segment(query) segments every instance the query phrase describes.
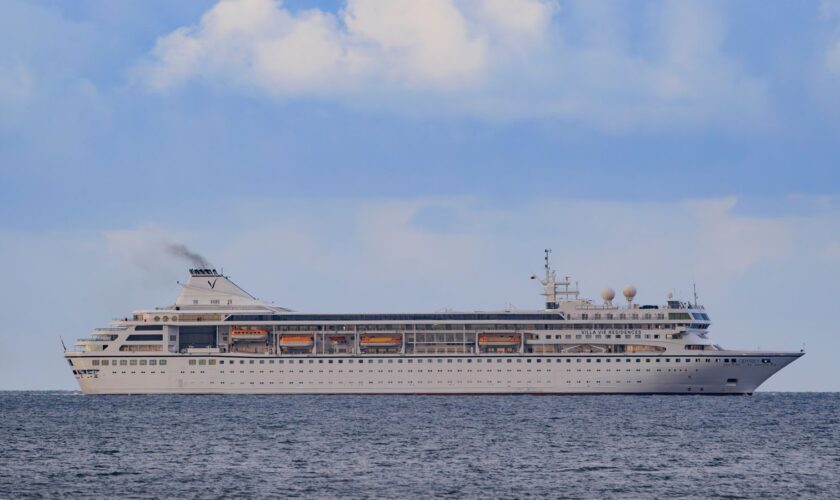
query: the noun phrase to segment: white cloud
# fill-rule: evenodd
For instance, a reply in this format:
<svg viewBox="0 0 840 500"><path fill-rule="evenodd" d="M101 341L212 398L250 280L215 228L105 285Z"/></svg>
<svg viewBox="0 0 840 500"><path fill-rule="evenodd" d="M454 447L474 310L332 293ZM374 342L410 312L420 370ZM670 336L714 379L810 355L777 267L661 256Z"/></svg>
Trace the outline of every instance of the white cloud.
<svg viewBox="0 0 840 500"><path fill-rule="evenodd" d="M140 79L161 92L196 79L260 90L280 99L311 96L338 100L352 106L370 106L412 113L455 113L500 119L521 118L559 118L577 120L608 128L715 122L726 123L753 120L765 112L765 91L761 81L742 73L738 64L721 50L727 33L724 16L705 2L672 2L647 16L641 25L627 25L626 18L636 6L599 5L581 1L562 8L552 0L351 0L337 13L314 9L293 12L273 0L223 0L206 12L197 25L178 29L158 40L150 60L138 68Z"/></svg>
<svg viewBox="0 0 840 500"><path fill-rule="evenodd" d="M463 86L480 76L486 64L488 46L481 33L450 0L429 0L422 2L410 0L350 0L338 15L313 9L292 13L273 0L223 0L205 14L197 27L179 29L159 40L154 50L156 62L149 70L148 81L154 87L160 89L176 85L192 77L201 76L237 81L241 79L271 93L280 95L328 92L358 91L365 86L381 84L412 87L442 87ZM493 29L504 33L534 26L535 9L528 4L540 5L539 0L510 0L510 7L526 6L527 16L522 23L498 22L499 10L488 12L486 20L495 22Z"/></svg>

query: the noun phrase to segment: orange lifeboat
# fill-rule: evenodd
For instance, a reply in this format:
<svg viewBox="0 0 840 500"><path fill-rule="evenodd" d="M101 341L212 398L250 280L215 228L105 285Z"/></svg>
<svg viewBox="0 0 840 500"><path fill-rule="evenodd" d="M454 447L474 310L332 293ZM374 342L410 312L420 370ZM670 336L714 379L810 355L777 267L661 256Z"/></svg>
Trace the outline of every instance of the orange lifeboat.
<svg viewBox="0 0 840 500"><path fill-rule="evenodd" d="M492 346L497 347L511 347L520 345L520 341L519 337L513 336L496 336L484 335L479 337L479 345L490 347Z"/></svg>
<svg viewBox="0 0 840 500"><path fill-rule="evenodd" d="M231 329L230 334L232 340L237 341L254 341L265 340L268 334L267 330L258 328L244 327L238 327Z"/></svg>
<svg viewBox="0 0 840 500"><path fill-rule="evenodd" d="M313 346L313 338L309 336L281 336L279 343L281 347L292 348L305 348Z"/></svg>
<svg viewBox="0 0 840 500"><path fill-rule="evenodd" d="M402 342L401 337L386 337L369 336L365 337L362 337L359 342L362 347L380 347L384 348L389 347L397 347L401 346Z"/></svg>

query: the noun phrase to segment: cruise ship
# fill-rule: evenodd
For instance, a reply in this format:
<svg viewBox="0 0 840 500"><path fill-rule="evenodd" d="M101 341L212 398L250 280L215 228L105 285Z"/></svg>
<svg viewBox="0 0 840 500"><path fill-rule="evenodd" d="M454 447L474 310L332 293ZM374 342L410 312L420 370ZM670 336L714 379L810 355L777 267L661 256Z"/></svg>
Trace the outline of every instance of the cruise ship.
<svg viewBox="0 0 840 500"><path fill-rule="evenodd" d="M727 350L709 339L710 318L704 307L694 302L669 299L662 305L637 304L635 287L628 285L622 289L623 300L617 300L613 289L604 289L600 301L583 299L569 277L559 279L550 266L548 249L545 256L544 276L530 276L543 286L544 308L536 310L506 310L474 312L344 314L302 313L269 304L252 296L216 269L192 268L174 305L135 312L129 317L114 320L109 327L95 329L89 338L80 339L64 355L84 394L647 394L751 395L764 381L804 353Z"/></svg>

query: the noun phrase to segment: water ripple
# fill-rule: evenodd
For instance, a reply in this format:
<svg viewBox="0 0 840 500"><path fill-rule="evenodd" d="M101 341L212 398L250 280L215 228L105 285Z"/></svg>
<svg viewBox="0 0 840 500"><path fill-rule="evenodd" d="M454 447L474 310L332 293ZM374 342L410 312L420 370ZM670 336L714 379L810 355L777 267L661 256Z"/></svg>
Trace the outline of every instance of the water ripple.
<svg viewBox="0 0 840 500"><path fill-rule="evenodd" d="M263 497L328 498L540 498L669 497L694 498L838 498L840 492L840 394L758 394L752 397L579 396L575 397L469 396L139 396L71 397L75 393L45 392L41 393L0 393L0 498L44 497L197 498Z"/></svg>

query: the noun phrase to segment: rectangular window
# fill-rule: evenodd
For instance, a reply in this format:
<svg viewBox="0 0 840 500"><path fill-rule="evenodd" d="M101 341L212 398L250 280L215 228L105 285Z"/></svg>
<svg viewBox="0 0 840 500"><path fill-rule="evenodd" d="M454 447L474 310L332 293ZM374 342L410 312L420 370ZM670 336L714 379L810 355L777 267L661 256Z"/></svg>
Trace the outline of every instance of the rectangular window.
<svg viewBox="0 0 840 500"><path fill-rule="evenodd" d="M191 358L188 362L189 365L196 365L196 360L192 359Z"/></svg>
<svg viewBox="0 0 840 500"><path fill-rule="evenodd" d="M201 365L206 365L206 360L204 359L200 359L199 361L198 359L198 364Z"/></svg>
<svg viewBox="0 0 840 500"><path fill-rule="evenodd" d="M129 365L134 366L138 365L137 364L137 360L136 359L132 359L129 361Z"/></svg>
<svg viewBox="0 0 840 500"><path fill-rule="evenodd" d="M208 360L208 365L216 365L216 361L215 359L212 359Z"/></svg>
<svg viewBox="0 0 840 500"><path fill-rule="evenodd" d="M120 360L119 364L121 365L119 366L126 366L127 364L127 360L123 359L124 360Z"/></svg>
<svg viewBox="0 0 840 500"><path fill-rule="evenodd" d="M167 360L163 359L161 360L159 360L159 365L164 366L167 364Z"/></svg>
<svg viewBox="0 0 840 500"><path fill-rule="evenodd" d="M129 334L126 340L129 341L162 341L163 337L162 334Z"/></svg>
<svg viewBox="0 0 840 500"><path fill-rule="evenodd" d="M143 359L142 358L139 362L140 366L146 366L147 364L147 360Z"/></svg>
<svg viewBox="0 0 840 500"><path fill-rule="evenodd" d="M98 366L100 365L100 361L95 359L90 363L94 366Z"/></svg>
<svg viewBox="0 0 840 500"><path fill-rule="evenodd" d="M156 366L157 364L157 360L151 359L153 360L149 360L149 365L152 366Z"/></svg>
<svg viewBox="0 0 840 500"><path fill-rule="evenodd" d="M101 365L106 366L110 365L109 364L109 360L102 360L101 363Z"/></svg>

